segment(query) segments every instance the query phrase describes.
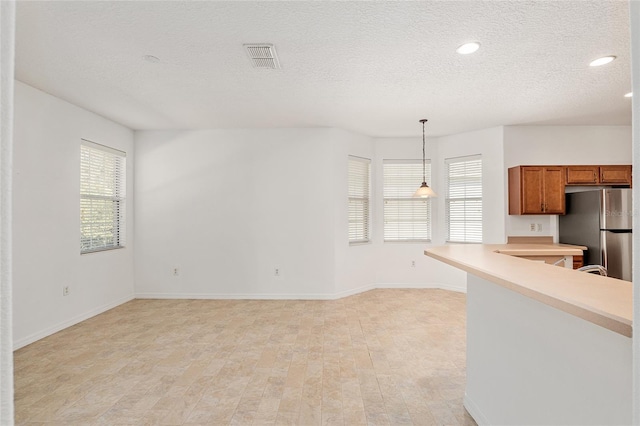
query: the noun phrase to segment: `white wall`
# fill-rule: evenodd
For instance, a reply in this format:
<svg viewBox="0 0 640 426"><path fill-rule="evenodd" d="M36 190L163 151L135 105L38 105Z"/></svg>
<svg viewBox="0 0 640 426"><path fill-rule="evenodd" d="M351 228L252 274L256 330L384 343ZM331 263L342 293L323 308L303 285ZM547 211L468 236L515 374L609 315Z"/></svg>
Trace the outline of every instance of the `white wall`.
<svg viewBox="0 0 640 426"><path fill-rule="evenodd" d="M469 287L467 295L467 349L465 406L479 425L631 425L632 398L631 339L476 276L469 274Z"/></svg>
<svg viewBox="0 0 640 426"><path fill-rule="evenodd" d="M13 292L14 348L20 347L131 299L134 293L133 268L134 225L133 220L133 131L24 84L16 81L15 92L13 235ZM79 182L80 169L80 142L83 137L127 152L127 248L84 255L80 255ZM70 286L70 295L63 297L62 286Z"/></svg>
<svg viewBox="0 0 640 426"><path fill-rule="evenodd" d="M141 297L191 297L322 298L335 294L334 275L334 166L334 131L330 129L238 129L232 130L176 131L136 131L136 293ZM179 266L179 276L173 276L171 270ZM279 268L281 276L274 276L274 268Z"/></svg>
<svg viewBox="0 0 640 426"><path fill-rule="evenodd" d="M374 140L376 157L372 165L375 199L379 200L373 205L373 212L375 219L373 223L373 240L376 247L376 284L382 287L396 287L400 286L415 287L425 286L438 280L438 274L444 264L427 257L423 253L425 248L432 245L428 243L412 243L384 242L383 203L383 160L414 159L419 161L422 157L422 138L379 138ZM426 158L435 162L436 140L428 137L426 147ZM428 183L437 193L437 187L433 179L428 179ZM432 204L432 224L436 223L436 213ZM412 261L416 261L416 267L411 266ZM419 186L421 182L416 182L416 190ZM432 163L432 170L436 166Z"/></svg>
<svg viewBox="0 0 640 426"><path fill-rule="evenodd" d="M377 251L375 225L378 217L374 207L380 203L374 174L375 154L373 142L369 137L337 129L332 129L332 139L334 143L334 166L330 173L334 190L334 227L335 285L336 295L343 296L374 288L376 281L377 260L376 255ZM370 202L371 214L370 231L371 243L349 245L348 238L348 211L347 207L348 191L347 185L348 171L348 155L371 159L371 197Z"/></svg>
<svg viewBox="0 0 640 426"><path fill-rule="evenodd" d="M432 177L429 183L438 196L432 200L432 242L427 244L423 243L383 243L383 207L381 202L376 203L375 242L379 245L376 282L383 287L404 287L408 286L427 287L434 286L462 290L466 289L466 275L461 271L423 255L424 249L433 245L440 245L445 243L447 233L445 219L445 172L444 161L448 158L481 154L483 159L483 235L485 243L502 243L505 239L504 234L504 194L494 188L504 188L503 162L502 127L488 129L444 137L427 139L427 158L431 160ZM422 159L422 138L381 138L375 140L376 160L374 170L378 197L382 200L382 164L384 159ZM416 260L416 267L411 267L412 260Z"/></svg>
<svg viewBox="0 0 640 426"><path fill-rule="evenodd" d="M483 243L490 244L496 243L501 244L506 242L505 231L506 201L505 179L503 137L503 126L438 138L438 171L437 181L442 192L445 186L446 172L444 165L446 159L480 154L482 156L483 188ZM444 242L446 238L445 219L445 199L444 194L438 200L438 216L442 218L438 236L436 242Z"/></svg>
<svg viewBox="0 0 640 426"><path fill-rule="evenodd" d="M505 176L509 167L520 165L577 165L600 164L632 164L631 143L631 126L505 126L504 131L504 156ZM554 215L507 215L507 235L551 235L557 242L558 232L558 217ZM542 232L530 232L530 223L542 224ZM508 183L505 177L505 188Z"/></svg>
<svg viewBox="0 0 640 426"><path fill-rule="evenodd" d="M9 1L0 2L0 424L14 424L14 391L13 380L12 295L12 188L13 150L13 124L14 70L15 2Z"/></svg>
<svg viewBox="0 0 640 426"><path fill-rule="evenodd" d="M633 103L633 151L634 181L638 183L640 165L640 78L636 77L640 75L640 2L631 2L630 11L632 62L633 89L634 95L632 99ZM634 331L633 346L633 425L640 425L640 339L637 332L640 328L636 326ZM636 279L633 284L634 288L633 315L633 324L640 325L640 280ZM637 272L640 267L640 232L634 232L633 241L633 270ZM636 184L633 189L634 212L639 212L640 186Z"/></svg>
<svg viewBox="0 0 640 426"><path fill-rule="evenodd" d="M443 233L440 228L444 223L444 215L440 211L438 204L443 195L442 182L440 181L438 148L440 142L434 138L427 138L426 149L426 158L431 161L432 178L427 183L439 196L432 200L432 243L414 243L384 242L383 203L383 160L413 159L422 160L422 138L379 138L374 140L376 157L372 167L374 176L375 197L378 201L373 208L375 218L373 231L374 243L377 247L376 259L376 282L379 287L440 287L464 290L466 284L464 273L443 263L425 256L424 251L427 247L444 243ZM421 184L417 181L416 188ZM411 265L415 261L415 268Z"/></svg>
<svg viewBox="0 0 640 426"><path fill-rule="evenodd" d="M464 273L423 256L425 244L382 244L382 158L421 158L421 141L395 140L374 144L370 138L338 129L237 129L232 130L174 131L136 131L136 292L139 297L266 298L336 298L379 286L426 287L440 285L464 289ZM349 154L372 159L372 207L371 244L349 245L347 235L347 162ZM273 276L276 266L281 270L281 277ZM172 276L173 267L179 267L179 276ZM382 155L376 152L377 146L382 146ZM416 268L411 267L411 260L416 260Z"/></svg>
<svg viewBox="0 0 640 426"><path fill-rule="evenodd" d="M14 259L15 273L15 346L21 346L132 298L133 291L141 297L335 298L376 287L440 287L465 290L465 273L423 255L425 247L445 243L445 158L482 154L484 185L484 243L502 243L532 219L506 216L506 167L521 164L625 164L630 162L630 126L521 126L499 127L427 140L427 157L432 159L432 177L429 183L439 195L433 202L433 243L383 243L382 166L383 159L421 159L421 138L373 139L338 129L256 129L170 131L133 131L18 82L16 90L15 233ZM81 256L78 249L79 227L79 142L81 137L112 146L128 152L128 248ZM371 244L349 246L347 239L347 155L372 158L372 207ZM546 229L553 229L554 218L539 216ZM71 296L61 296L64 285L71 287Z"/></svg>

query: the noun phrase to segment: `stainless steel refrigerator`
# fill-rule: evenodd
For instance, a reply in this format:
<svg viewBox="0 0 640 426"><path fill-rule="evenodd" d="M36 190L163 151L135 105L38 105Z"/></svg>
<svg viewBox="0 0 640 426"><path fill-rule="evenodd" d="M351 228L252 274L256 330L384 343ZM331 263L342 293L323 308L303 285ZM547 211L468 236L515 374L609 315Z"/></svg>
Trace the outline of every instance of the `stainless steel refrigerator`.
<svg viewBox="0 0 640 426"><path fill-rule="evenodd" d="M632 194L631 189L600 189L566 194L566 215L559 217L559 243L581 245L589 247L585 254L585 265L601 265L606 268L609 276L629 281L632 281Z"/></svg>

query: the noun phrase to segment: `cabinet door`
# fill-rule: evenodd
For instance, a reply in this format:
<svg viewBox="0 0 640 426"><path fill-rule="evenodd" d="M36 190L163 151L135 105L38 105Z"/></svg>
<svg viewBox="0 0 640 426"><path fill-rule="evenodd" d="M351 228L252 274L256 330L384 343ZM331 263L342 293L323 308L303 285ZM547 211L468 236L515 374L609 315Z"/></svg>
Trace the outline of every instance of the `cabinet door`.
<svg viewBox="0 0 640 426"><path fill-rule="evenodd" d="M543 213L544 209L543 192L543 168L537 167L522 167L521 171L522 187L521 199L522 205L522 214L538 214Z"/></svg>
<svg viewBox="0 0 640 426"><path fill-rule="evenodd" d="M566 176L566 183L569 185L593 185L598 183L599 175L599 166L568 166Z"/></svg>
<svg viewBox="0 0 640 426"><path fill-rule="evenodd" d="M544 184L544 206L543 210L545 214L565 214L565 200L563 167L546 167L544 170L544 176L543 180Z"/></svg>
<svg viewBox="0 0 640 426"><path fill-rule="evenodd" d="M583 266L584 266L584 259L583 255L574 255L573 258L573 269L577 269Z"/></svg>
<svg viewBox="0 0 640 426"><path fill-rule="evenodd" d="M605 184L620 184L631 185L631 165L621 165L619 166L600 166L600 183Z"/></svg>

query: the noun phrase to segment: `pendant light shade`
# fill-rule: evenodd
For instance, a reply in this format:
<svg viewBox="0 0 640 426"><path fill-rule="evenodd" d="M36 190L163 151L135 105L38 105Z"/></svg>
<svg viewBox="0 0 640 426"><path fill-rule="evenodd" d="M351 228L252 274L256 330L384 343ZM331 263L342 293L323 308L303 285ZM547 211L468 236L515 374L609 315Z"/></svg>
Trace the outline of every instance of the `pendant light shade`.
<svg viewBox="0 0 640 426"><path fill-rule="evenodd" d="M421 185L414 194L413 197L427 198L432 197L436 197L436 193L430 188L426 182L426 156L425 147L426 143L425 134L425 124L427 121L427 119L421 119L420 121L423 127L423 139L422 148L423 154L422 158L423 172L423 180Z"/></svg>
<svg viewBox="0 0 640 426"><path fill-rule="evenodd" d="M415 192L413 196L416 197L427 198L436 196L435 192L428 186L426 182L423 182L416 192Z"/></svg>

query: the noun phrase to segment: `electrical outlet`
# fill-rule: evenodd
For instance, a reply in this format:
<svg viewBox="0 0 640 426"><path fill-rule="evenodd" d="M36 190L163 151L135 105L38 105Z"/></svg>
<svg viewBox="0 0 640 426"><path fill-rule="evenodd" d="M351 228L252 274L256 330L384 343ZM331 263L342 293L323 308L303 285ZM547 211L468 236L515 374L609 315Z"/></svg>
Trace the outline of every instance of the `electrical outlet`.
<svg viewBox="0 0 640 426"><path fill-rule="evenodd" d="M274 267L274 276L279 277L281 275L281 271L280 268L276 267L275 269Z"/></svg>
<svg viewBox="0 0 640 426"><path fill-rule="evenodd" d="M174 276L178 276L180 275L180 271L179 267L176 267L172 268L172 275Z"/></svg>
<svg viewBox="0 0 640 426"><path fill-rule="evenodd" d="M70 287L68 286L63 286L62 291L63 296L68 296L70 293Z"/></svg>
<svg viewBox="0 0 640 426"><path fill-rule="evenodd" d="M537 226L537 232L542 232L542 224L538 223Z"/></svg>
<svg viewBox="0 0 640 426"><path fill-rule="evenodd" d="M530 230L531 232L535 232L536 230L536 224L534 223L530 223Z"/></svg>
<svg viewBox="0 0 640 426"><path fill-rule="evenodd" d="M415 268L416 266L416 262L417 261L413 260L411 262L411 267Z"/></svg>

